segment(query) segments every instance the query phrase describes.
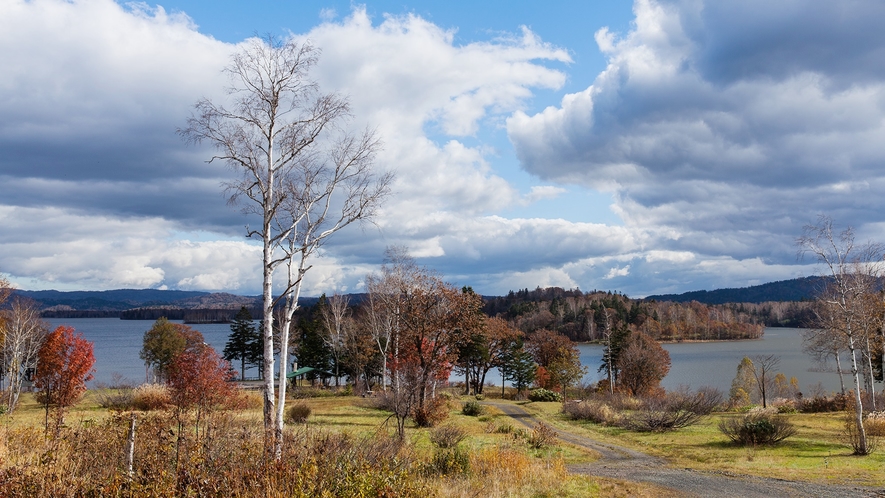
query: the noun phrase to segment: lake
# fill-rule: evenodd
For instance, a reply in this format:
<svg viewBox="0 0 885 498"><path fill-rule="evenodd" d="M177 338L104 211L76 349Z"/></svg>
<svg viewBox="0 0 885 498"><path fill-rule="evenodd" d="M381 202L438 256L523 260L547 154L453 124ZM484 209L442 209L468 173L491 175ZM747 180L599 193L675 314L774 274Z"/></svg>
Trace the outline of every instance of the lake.
<svg viewBox="0 0 885 498"><path fill-rule="evenodd" d="M815 362L802 352L801 329L779 328L767 328L761 340L663 344L671 357L671 371L662 383L666 389L675 389L685 385L694 388L712 386L727 392L735 375L738 364L744 356L775 354L781 358L778 370L788 377L796 377L803 392L810 392L812 386L820 383L826 391L839 391L839 381L836 372L817 371ZM144 382L145 370L143 362L139 357L143 335L155 322L148 320L121 320L113 318L80 318L76 319L47 319L53 328L63 324L72 326L94 345L96 378L89 385L109 384L120 378L136 383ZM196 324L190 326L203 334L206 342L218 351L222 351L230 333L230 324ZM595 381L604 377L597 369L601 363L603 346L583 344L579 346L582 363L588 367L589 373L586 380ZM500 376L494 369L487 378L487 382L500 385ZM255 368L246 370L247 376L258 376ZM846 377L847 385L851 381Z"/></svg>

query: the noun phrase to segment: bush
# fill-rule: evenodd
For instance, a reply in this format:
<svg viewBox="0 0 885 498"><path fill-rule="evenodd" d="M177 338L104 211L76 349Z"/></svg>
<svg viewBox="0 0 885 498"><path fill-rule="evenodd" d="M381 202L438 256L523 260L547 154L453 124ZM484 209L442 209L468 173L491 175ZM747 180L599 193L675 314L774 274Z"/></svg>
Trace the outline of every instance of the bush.
<svg viewBox="0 0 885 498"><path fill-rule="evenodd" d="M539 423L531 429L533 430L529 435L527 441L532 448L541 449L554 444L556 440L556 432L549 426L543 423Z"/></svg>
<svg viewBox="0 0 885 498"><path fill-rule="evenodd" d="M144 411L167 409L172 403L171 393L168 387L163 384L143 384L135 389L132 396L132 408Z"/></svg>
<svg viewBox="0 0 885 498"><path fill-rule="evenodd" d="M459 443L465 439L467 435L463 428L453 425L445 425L433 429L430 434L430 441L436 446L440 448L455 448Z"/></svg>
<svg viewBox="0 0 885 498"><path fill-rule="evenodd" d="M796 433L795 427L783 417L764 411L755 411L740 417L730 417L719 422L719 430L735 443L746 446L751 445L766 445L775 444L792 436Z"/></svg>
<svg viewBox="0 0 885 498"><path fill-rule="evenodd" d="M306 403L300 402L292 403L286 411L286 422L291 423L302 423L306 422L312 411L310 407Z"/></svg>
<svg viewBox="0 0 885 498"><path fill-rule="evenodd" d="M437 425L448 417L448 404L447 400L440 397L427 399L424 404L424 407L416 406L412 412L412 417L415 423L420 427L433 427Z"/></svg>
<svg viewBox="0 0 885 498"><path fill-rule="evenodd" d="M114 410L126 410L132 408L134 396L134 390L130 388L122 388L116 389L106 388L102 388L95 391L94 390L97 404L103 408Z"/></svg>
<svg viewBox="0 0 885 498"><path fill-rule="evenodd" d="M457 447L434 451L432 460L427 468L427 473L438 475L452 475L465 474L469 473L470 467L470 463L469 454Z"/></svg>
<svg viewBox="0 0 885 498"><path fill-rule="evenodd" d="M549 390L543 388L539 388L531 391L528 397L530 401L537 402L562 402L562 397L559 393Z"/></svg>
<svg viewBox="0 0 885 498"><path fill-rule="evenodd" d="M865 431L869 437L881 437L885 436L885 411L880 411L876 412L872 412L868 413L864 422Z"/></svg>
<svg viewBox="0 0 885 498"><path fill-rule="evenodd" d="M589 400L585 401L564 403L563 412L568 415L574 420L583 420L605 425L617 425L620 421L620 415L607 404L607 403L595 400Z"/></svg>
<svg viewBox="0 0 885 498"><path fill-rule="evenodd" d="M804 413L811 413L834 412L843 411L854 404L849 395L845 394L837 394L831 397L820 395L804 399L800 402L798 409Z"/></svg>
<svg viewBox="0 0 885 498"><path fill-rule="evenodd" d="M508 422L504 422L500 424L496 425L493 421L489 421L484 432L488 433L507 434L512 434L515 430L514 426Z"/></svg>
<svg viewBox="0 0 885 498"><path fill-rule="evenodd" d="M645 400L642 407L630 417L624 420L623 426L628 429L643 432L661 432L675 430L693 425L712 412L722 403L723 397L722 392L712 388L702 388L693 394L686 389L671 392L662 398L653 398Z"/></svg>
<svg viewBox="0 0 885 498"><path fill-rule="evenodd" d="M464 415L471 416L481 416L484 412L484 408L479 402L475 401L468 401L463 405L462 412Z"/></svg>

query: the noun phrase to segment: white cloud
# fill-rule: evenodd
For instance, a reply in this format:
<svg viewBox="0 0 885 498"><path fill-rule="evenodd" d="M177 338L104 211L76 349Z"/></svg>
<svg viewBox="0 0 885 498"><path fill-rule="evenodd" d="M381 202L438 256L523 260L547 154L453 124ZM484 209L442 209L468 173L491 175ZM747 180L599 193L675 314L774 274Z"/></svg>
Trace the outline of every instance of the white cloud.
<svg viewBox="0 0 885 498"><path fill-rule="evenodd" d="M615 211L629 227L662 237L647 240L651 250L693 255L695 263L726 256L735 260L787 264L795 262L794 236L819 213L829 213L843 223L857 225L879 220L885 206L885 197L877 194L885 184L885 150L878 145L885 142L885 74L878 65L847 68L845 61L866 61L874 54L885 54L885 35L868 16L884 9L879 3L861 1L837 6L826 2L768 4L758 2L637 0L635 28L621 37L605 29L596 33L597 45L610 58L606 70L584 91L564 96L560 105L535 114L517 112L507 121L508 131L525 169L541 178L584 185L615 194ZM648 254L647 262L657 261L662 252ZM746 269L764 273L757 264Z"/></svg>

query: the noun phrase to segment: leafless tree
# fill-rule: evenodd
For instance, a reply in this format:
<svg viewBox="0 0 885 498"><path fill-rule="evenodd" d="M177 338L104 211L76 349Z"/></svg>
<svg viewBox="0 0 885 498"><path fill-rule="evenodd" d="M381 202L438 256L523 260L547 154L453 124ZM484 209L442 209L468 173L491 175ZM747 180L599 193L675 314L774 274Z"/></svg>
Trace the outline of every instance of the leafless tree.
<svg viewBox="0 0 885 498"><path fill-rule="evenodd" d="M869 449L863 423L863 406L861 394L860 368L857 356L865 346L868 326L862 322L867 318L865 296L875 293L875 286L881 274L882 264L882 246L870 243L859 246L855 245L854 232L850 227L836 233L831 218L821 216L816 224L804 227L804 233L797 241L801 255L807 253L815 256L819 263L824 265L830 281L818 298L818 314L822 318L818 328L828 330L843 342L849 357L854 385L855 403L855 421L857 432L857 443L854 451L859 454L869 454Z"/></svg>
<svg viewBox="0 0 885 498"><path fill-rule="evenodd" d="M767 403L768 397L773 387L775 380L775 371L780 362L780 357L773 355L755 355L752 360L754 367L752 371L755 380L756 386L761 396L763 408L767 408Z"/></svg>
<svg viewBox="0 0 885 498"><path fill-rule="evenodd" d="M386 390L388 386L388 356L392 355L394 359L398 358L399 333L402 327L402 305L403 291L417 285L421 271L405 247L393 246L387 248L385 264L381 268L380 274L373 274L366 277L368 316L372 333L383 360L382 388ZM394 382L399 382L395 377Z"/></svg>
<svg viewBox="0 0 885 498"><path fill-rule="evenodd" d="M349 297L336 294L327 300L327 306L322 308L322 317L325 333L323 337L324 342L329 348L332 353L335 364L336 388L339 384L340 374L340 365L345 346L346 340L350 326L349 319L350 310L349 305Z"/></svg>
<svg viewBox="0 0 885 498"><path fill-rule="evenodd" d="M844 395L846 391L844 379L844 370L842 367L840 354L843 350L842 342L839 337L831 332L834 327L827 327L823 328L815 328L808 329L803 332L803 351L822 365L826 365L830 357L835 360L837 373L840 381L840 392ZM815 310L815 315L818 327L822 325L828 314L823 313L819 310Z"/></svg>
<svg viewBox="0 0 885 498"><path fill-rule="evenodd" d="M217 151L210 161L220 160L240 174L240 179L225 185L230 203L241 205L245 213L258 215L262 221L258 228L247 228L247 236L262 239L264 362L264 420L268 444L272 441L274 458L280 458L288 347L280 347L279 392L275 397L274 372L274 307L281 302L284 309L279 341L287 345L293 315L297 309L304 275L311 268L309 260L331 235L354 222L370 220L389 192L393 174L376 174L373 161L380 145L372 131L355 136L344 130L351 114L348 100L336 94L323 94L308 73L318 60L319 50L308 43L285 42L269 36L249 40L246 47L232 57L232 62L225 70L231 81L227 106L205 99L198 101L185 129L178 132L191 143L209 142ZM282 265L286 270L286 282L275 299L272 274Z"/></svg>
<svg viewBox="0 0 885 498"><path fill-rule="evenodd" d="M0 334L2 338L2 357L3 371L6 381L6 388L4 401L7 411L11 412L16 408L20 395L23 383L29 370L33 371L37 362L37 354L49 330L48 324L41 319L39 307L33 301L16 297L12 300L11 307L3 312Z"/></svg>

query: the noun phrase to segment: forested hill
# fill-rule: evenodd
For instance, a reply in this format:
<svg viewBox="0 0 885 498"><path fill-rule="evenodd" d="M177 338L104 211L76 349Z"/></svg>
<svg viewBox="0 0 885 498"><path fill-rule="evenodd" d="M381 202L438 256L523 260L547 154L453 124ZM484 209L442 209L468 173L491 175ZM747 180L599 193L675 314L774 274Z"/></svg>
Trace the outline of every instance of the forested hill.
<svg viewBox="0 0 885 498"><path fill-rule="evenodd" d="M60 309L100 311L122 311L138 307L164 305L187 299L196 298L209 295L209 292L147 289L120 289L104 291L68 291L46 290L37 291L15 290L14 294L31 299L39 303L42 309Z"/></svg>
<svg viewBox="0 0 885 498"><path fill-rule="evenodd" d="M786 302L806 301L811 300L824 286L826 278L814 276L774 282L743 288L730 288L708 291L702 290L676 294L654 295L648 296L646 300L681 302L688 302L695 301L706 304L745 303Z"/></svg>

